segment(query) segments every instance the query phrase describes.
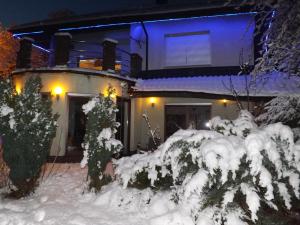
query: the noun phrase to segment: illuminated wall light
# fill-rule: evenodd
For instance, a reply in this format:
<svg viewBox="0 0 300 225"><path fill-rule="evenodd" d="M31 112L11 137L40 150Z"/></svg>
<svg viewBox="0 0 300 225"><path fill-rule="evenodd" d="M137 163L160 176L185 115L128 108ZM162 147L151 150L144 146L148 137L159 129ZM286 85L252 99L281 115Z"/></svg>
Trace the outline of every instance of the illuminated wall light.
<svg viewBox="0 0 300 225"><path fill-rule="evenodd" d="M150 96L149 101L151 105L151 107L154 107L157 100L155 97L151 97Z"/></svg>
<svg viewBox="0 0 300 225"><path fill-rule="evenodd" d="M63 92L63 91L62 87L58 86L54 87L54 88L52 92L54 96L55 94L57 101L58 101L60 97L60 96Z"/></svg>
<svg viewBox="0 0 300 225"><path fill-rule="evenodd" d="M21 90L21 86L17 84L15 88L16 91L18 95L21 94L22 88Z"/></svg>
<svg viewBox="0 0 300 225"><path fill-rule="evenodd" d="M223 99L222 102L224 107L227 107L228 101L227 99Z"/></svg>

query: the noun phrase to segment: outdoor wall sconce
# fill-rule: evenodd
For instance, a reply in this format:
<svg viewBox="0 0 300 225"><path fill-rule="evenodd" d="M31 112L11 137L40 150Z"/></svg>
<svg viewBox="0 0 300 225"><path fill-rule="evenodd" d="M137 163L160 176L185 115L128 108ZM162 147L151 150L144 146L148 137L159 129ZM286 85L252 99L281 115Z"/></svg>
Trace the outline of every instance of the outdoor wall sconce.
<svg viewBox="0 0 300 225"><path fill-rule="evenodd" d="M16 85L15 89L18 95L21 94L21 86L20 85Z"/></svg>
<svg viewBox="0 0 300 225"><path fill-rule="evenodd" d="M61 87L60 86L56 86L53 91L53 93L56 97L57 102L58 101L60 97L60 95L61 95L63 91Z"/></svg>
<svg viewBox="0 0 300 225"><path fill-rule="evenodd" d="M224 107L227 107L228 100L227 99L223 99L222 102Z"/></svg>
<svg viewBox="0 0 300 225"><path fill-rule="evenodd" d="M156 98L152 97L149 99L151 106L152 107L154 107L156 102Z"/></svg>

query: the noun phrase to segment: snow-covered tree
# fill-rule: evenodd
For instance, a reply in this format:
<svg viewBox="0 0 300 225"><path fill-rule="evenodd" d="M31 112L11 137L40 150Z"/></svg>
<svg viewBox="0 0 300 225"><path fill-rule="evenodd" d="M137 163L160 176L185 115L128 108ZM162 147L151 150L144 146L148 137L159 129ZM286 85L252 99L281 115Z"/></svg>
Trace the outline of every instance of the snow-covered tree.
<svg viewBox="0 0 300 225"><path fill-rule="evenodd" d="M4 159L10 169L9 177L16 189L11 194L12 197L20 197L25 196L33 192L37 184L42 165L45 163L50 150L51 144L56 132L56 125L57 115L52 115L51 102L52 101L43 99L40 92L41 88L41 79L38 77L31 77L26 82L24 89L21 93L17 94L15 90L11 88L7 89L6 93L9 93L6 99L12 99L12 101L5 100L1 102L0 108L2 108L0 120L6 120L6 123L1 123L0 128L4 143Z"/></svg>
<svg viewBox="0 0 300 225"><path fill-rule="evenodd" d="M228 4L251 7L253 11L257 12L256 21L256 31L255 35L260 39L260 44L262 48L261 57L257 59L253 73L258 74L275 71L281 71L290 75L295 75L299 76L300 63L300 1L296 0L249 0L241 1L227 0Z"/></svg>
<svg viewBox="0 0 300 225"><path fill-rule="evenodd" d="M112 159L112 155L118 152L123 148L122 143L114 138L115 133L117 132L117 128L119 124L116 120L116 113L118 110L115 103L112 98L115 91L110 85L107 91L109 95L105 96L100 95L92 99L86 104L83 107L84 112L87 116L87 121L86 132L83 145L84 151L84 157L81 163L83 168L87 163L88 169L89 185L89 189L95 191L99 191L103 185L107 184L111 179L110 177L104 174L105 169L107 165Z"/></svg>
<svg viewBox="0 0 300 225"><path fill-rule="evenodd" d="M8 131L10 126L10 122L12 118L13 106L13 87L11 81L0 77L0 139L1 137L0 144L0 188L6 185L7 184L8 176L8 169L6 164L3 158L3 143L2 136L4 132L4 129Z"/></svg>
<svg viewBox="0 0 300 225"><path fill-rule="evenodd" d="M238 119L231 121L222 119L218 117L214 118L210 121L211 131L201 130L180 130L173 135L154 153L119 159L116 163L117 167L116 173L125 188L133 180L137 179L138 172L146 170L152 186L161 177L172 176L173 184L169 186L173 193L173 199L178 205L178 211L183 210L188 213L196 225L230 225L263 224L296 224L300 222L297 216L300 183L299 175L300 163L300 146L294 144L293 134L290 128L280 123L271 124L263 128L258 128L254 122L251 114L246 111L242 111ZM155 168L160 167L160 172Z"/></svg>
<svg viewBox="0 0 300 225"><path fill-rule="evenodd" d="M300 125L300 96L279 96L275 98L274 98L265 104L265 112L258 116L257 121L267 124L273 123L280 122L293 128L299 127Z"/></svg>

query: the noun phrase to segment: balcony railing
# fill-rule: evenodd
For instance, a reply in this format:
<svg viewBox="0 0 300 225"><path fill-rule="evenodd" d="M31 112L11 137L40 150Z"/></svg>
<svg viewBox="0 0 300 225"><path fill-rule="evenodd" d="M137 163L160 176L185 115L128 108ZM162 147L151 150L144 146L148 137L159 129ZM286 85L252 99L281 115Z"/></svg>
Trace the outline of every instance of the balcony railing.
<svg viewBox="0 0 300 225"><path fill-rule="evenodd" d="M139 72L140 72L142 60L137 54L132 54L126 50L117 46L117 41L110 39L106 39L102 42L94 42L82 40L72 40L71 34L63 33L59 33L54 36L54 48L48 51L40 52L44 61L43 63L36 63L34 57L31 56L39 49L31 48L34 40L23 38L20 43L20 50L18 56L17 68L30 68L64 66L70 68L80 68L98 71L108 71L113 72L122 76L133 76Z"/></svg>

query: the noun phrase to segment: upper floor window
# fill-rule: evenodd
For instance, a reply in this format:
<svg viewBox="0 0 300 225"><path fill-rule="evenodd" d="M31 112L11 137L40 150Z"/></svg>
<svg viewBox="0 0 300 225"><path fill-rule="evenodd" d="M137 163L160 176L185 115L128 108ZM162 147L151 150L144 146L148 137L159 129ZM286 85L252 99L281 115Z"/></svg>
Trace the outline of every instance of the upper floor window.
<svg viewBox="0 0 300 225"><path fill-rule="evenodd" d="M165 35L165 66L169 67L192 66L211 65L211 53L210 38L210 34L207 30L207 32L196 32L173 34L169 34Z"/></svg>

